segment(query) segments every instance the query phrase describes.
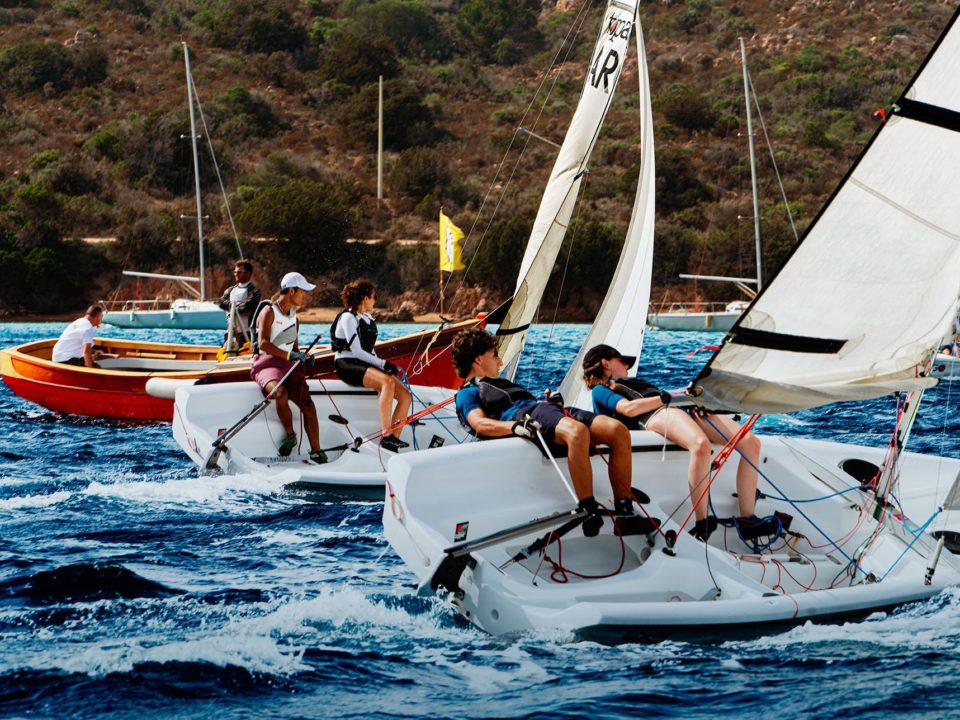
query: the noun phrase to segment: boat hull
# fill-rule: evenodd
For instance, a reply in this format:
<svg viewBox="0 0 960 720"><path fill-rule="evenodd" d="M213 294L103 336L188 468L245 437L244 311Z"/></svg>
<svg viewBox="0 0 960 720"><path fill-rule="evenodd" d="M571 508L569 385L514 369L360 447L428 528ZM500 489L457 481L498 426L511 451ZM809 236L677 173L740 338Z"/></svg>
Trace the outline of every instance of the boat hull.
<svg viewBox="0 0 960 720"><path fill-rule="evenodd" d="M142 310L108 311L103 314L103 322L120 328L173 329L194 329L227 330L227 317L224 311L212 303L205 303L209 308L182 310L173 308L166 310Z"/></svg>
<svg viewBox="0 0 960 720"><path fill-rule="evenodd" d="M81 367L53 362L50 357L56 339L43 340L0 351L0 373L6 385L20 397L53 411L65 414L147 422L170 421L174 403L169 399L152 397L146 392L145 385L150 378L160 376L185 380L194 380L222 366L216 358L220 347L126 341L96 338L95 346L114 357L101 359L101 369ZM241 360L230 363L229 367L249 367L248 361Z"/></svg>
<svg viewBox="0 0 960 720"><path fill-rule="evenodd" d="M739 317L741 313L727 312L692 312L682 313L652 313L648 315L647 324L652 327L664 330L685 331L709 331L726 332L730 330Z"/></svg>
<svg viewBox="0 0 960 720"><path fill-rule="evenodd" d="M732 529L718 529L706 548L680 527L689 510L686 482L688 452L663 445L663 439L650 433L633 432L633 485L652 497L645 511L664 520L664 530L677 530L679 538L669 554L662 535L616 537L608 520L597 538L586 538L577 527L547 549L551 561L535 553L516 562L516 556L545 530L516 535L469 553L467 562L445 576L457 586L448 596L455 608L478 627L495 634L542 629L561 629L606 637L664 636L678 633L741 632L752 627L758 633L774 632L807 620L829 622L928 598L960 580L960 562L945 551L930 585L924 584L926 561L936 544L930 536L914 537L899 520L890 519L872 541L876 526L861 508L870 501L859 480L842 469L844 460L877 461L883 451L870 448L764 437L762 469L774 485L762 483L758 515L770 515L775 509L792 514L794 536L757 555ZM387 539L419 580L422 592L432 592L431 582L450 546L573 508L572 496L554 468L523 440L512 438L401 456L390 462L383 520ZM725 465L710 490L713 507L718 518L736 515L736 460ZM612 506L604 461L592 457L596 498ZM924 457L907 455L902 466L905 480L933 469ZM781 493L800 501L818 498L816 502L792 505L773 499ZM960 461L940 459L959 472Z"/></svg>
<svg viewBox="0 0 960 720"><path fill-rule="evenodd" d="M258 385L252 381L229 384L183 386L177 389L173 425L173 438L203 471L217 470L234 474L251 474L276 481L278 487L317 492L333 492L352 497L383 498L387 464L399 455L382 449L377 442L380 429L377 394L372 390L350 386L338 380L312 379L308 385L320 422L320 439L330 461L322 466L307 461L309 446L304 436L299 408L292 404L293 422L300 444L290 457L277 457L277 446L285 434L273 404L249 422L227 443L224 452L213 456L214 441L263 402L263 395ZM402 429L401 438L410 444L410 451L462 442L467 436L456 419L452 404L453 391L445 388L413 386L413 413L446 401L445 406ZM357 438L369 441L356 444Z"/></svg>

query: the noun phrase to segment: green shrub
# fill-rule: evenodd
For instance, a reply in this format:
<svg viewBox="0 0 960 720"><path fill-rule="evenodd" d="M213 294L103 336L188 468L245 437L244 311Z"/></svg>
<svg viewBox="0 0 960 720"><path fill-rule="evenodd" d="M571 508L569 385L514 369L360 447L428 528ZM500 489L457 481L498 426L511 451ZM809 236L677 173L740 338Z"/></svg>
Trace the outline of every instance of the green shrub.
<svg viewBox="0 0 960 720"><path fill-rule="evenodd" d="M713 128L719 117L719 113L713 108L707 95L702 92L683 85L678 84L673 86L667 95L661 98L659 103L661 111L669 122L674 125L692 131L706 131Z"/></svg>
<svg viewBox="0 0 960 720"><path fill-rule="evenodd" d="M5 48L0 52L0 81L4 87L20 94L42 90L48 84L56 92L61 92L70 86L71 65L68 50L58 43L50 42L29 42Z"/></svg>
<svg viewBox="0 0 960 720"><path fill-rule="evenodd" d="M109 57L107 51L98 43L84 43L74 46L71 50L69 55L71 66L70 77L74 86L79 87L97 86L107 78L109 65Z"/></svg>
<svg viewBox="0 0 960 720"><path fill-rule="evenodd" d="M713 193L700 179L691 159L687 153L678 149L666 148L659 151L656 158L656 202L658 211L665 215L682 210L713 199ZM631 170L624 176L631 181L631 188L635 186L639 168Z"/></svg>
<svg viewBox="0 0 960 720"><path fill-rule="evenodd" d="M400 64L393 42L386 38L369 38L356 34L348 33L328 42L324 47L320 62L320 74L325 79L331 79L357 89L367 84L377 82L381 75L385 81L400 76Z"/></svg>
<svg viewBox="0 0 960 720"><path fill-rule="evenodd" d="M248 53L268 53L279 51L301 54L310 45L306 29L279 0L209 0L194 17L195 23L206 30L210 42L218 47L242 51Z"/></svg>
<svg viewBox="0 0 960 720"><path fill-rule="evenodd" d="M437 58L447 54L448 42L444 36L431 10L420 0L376 0L371 3L359 6L353 16L353 21L360 30L362 35L368 38L385 38L391 41L399 54L406 56L429 58Z"/></svg>
<svg viewBox="0 0 960 720"><path fill-rule="evenodd" d="M243 205L236 218L239 227L246 234L279 238L287 241L291 252L297 260L299 267L311 272L327 270L336 265L344 253L346 237L354 221L355 194L350 188L313 180L295 180L284 184L259 189L253 197Z"/></svg>
<svg viewBox="0 0 960 720"><path fill-rule="evenodd" d="M390 149L399 150L418 145L431 145L441 137L434 123L433 113L423 102L419 90L410 83L399 79L384 82L383 108L384 146ZM346 141L363 144L371 148L375 147L377 136L377 119L378 85L369 83L339 108L338 121L340 132Z"/></svg>
<svg viewBox="0 0 960 720"><path fill-rule="evenodd" d="M116 133L110 130L100 130L92 136L84 143L83 148L85 151L94 156L104 158L113 161L119 160L121 156L122 145L120 136Z"/></svg>
<svg viewBox="0 0 960 720"><path fill-rule="evenodd" d="M213 133L235 143L251 137L269 137L281 126L281 122L268 102L260 96L252 94L242 87L233 87L217 97L208 107Z"/></svg>
<svg viewBox="0 0 960 720"><path fill-rule="evenodd" d="M433 149L421 147L405 149L395 163L390 176L392 188L396 191L413 197L422 198L445 186L451 179L447 158Z"/></svg>
<svg viewBox="0 0 960 720"><path fill-rule="evenodd" d="M512 292L534 218L524 213L515 213L507 219L494 223L484 234L482 241L476 241L463 249L470 268L469 275L474 282L481 282L495 290L503 292Z"/></svg>
<svg viewBox="0 0 960 720"><path fill-rule="evenodd" d="M457 15L456 27L478 56L485 61L508 63L516 59L515 48L533 49L540 45L541 37L537 27L537 21L540 3L535 0L467 0Z"/></svg>

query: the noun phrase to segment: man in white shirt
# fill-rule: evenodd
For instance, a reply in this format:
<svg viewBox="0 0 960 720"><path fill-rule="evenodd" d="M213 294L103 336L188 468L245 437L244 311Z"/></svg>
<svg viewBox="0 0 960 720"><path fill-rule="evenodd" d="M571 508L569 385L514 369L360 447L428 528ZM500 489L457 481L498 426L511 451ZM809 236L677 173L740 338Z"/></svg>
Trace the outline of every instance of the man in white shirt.
<svg viewBox="0 0 960 720"><path fill-rule="evenodd" d="M98 305L92 305L87 310L84 316L71 323L62 333L52 351L52 360L56 362L93 368L100 367L95 361L101 352L94 352L93 348L95 328L100 326L103 314L103 308Z"/></svg>

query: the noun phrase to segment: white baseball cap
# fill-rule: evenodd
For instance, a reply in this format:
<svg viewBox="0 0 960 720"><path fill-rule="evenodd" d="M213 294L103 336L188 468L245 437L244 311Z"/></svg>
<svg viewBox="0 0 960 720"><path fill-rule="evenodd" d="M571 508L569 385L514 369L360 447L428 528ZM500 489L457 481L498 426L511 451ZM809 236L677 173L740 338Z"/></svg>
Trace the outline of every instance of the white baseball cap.
<svg viewBox="0 0 960 720"><path fill-rule="evenodd" d="M283 290L294 288L298 288L308 292L313 291L317 285L309 283L301 273L297 272L289 272L282 277L280 288Z"/></svg>

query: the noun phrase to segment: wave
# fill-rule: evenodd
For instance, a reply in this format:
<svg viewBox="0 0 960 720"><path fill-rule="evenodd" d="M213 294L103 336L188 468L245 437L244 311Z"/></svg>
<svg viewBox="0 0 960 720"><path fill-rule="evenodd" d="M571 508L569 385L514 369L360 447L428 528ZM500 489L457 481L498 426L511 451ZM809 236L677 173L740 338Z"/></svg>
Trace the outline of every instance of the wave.
<svg viewBox="0 0 960 720"><path fill-rule="evenodd" d="M0 583L0 596L24 598L35 604L53 604L67 602L79 602L110 599L159 598L182 594L182 591L171 589L161 584L143 577L119 565L111 563L81 563L38 572L28 577L15 578Z"/></svg>
<svg viewBox="0 0 960 720"><path fill-rule="evenodd" d="M65 501L74 495L72 492L64 491L60 491L51 493L7 498L0 499L0 511L5 510L18 510L30 508L47 507L55 505Z"/></svg>

